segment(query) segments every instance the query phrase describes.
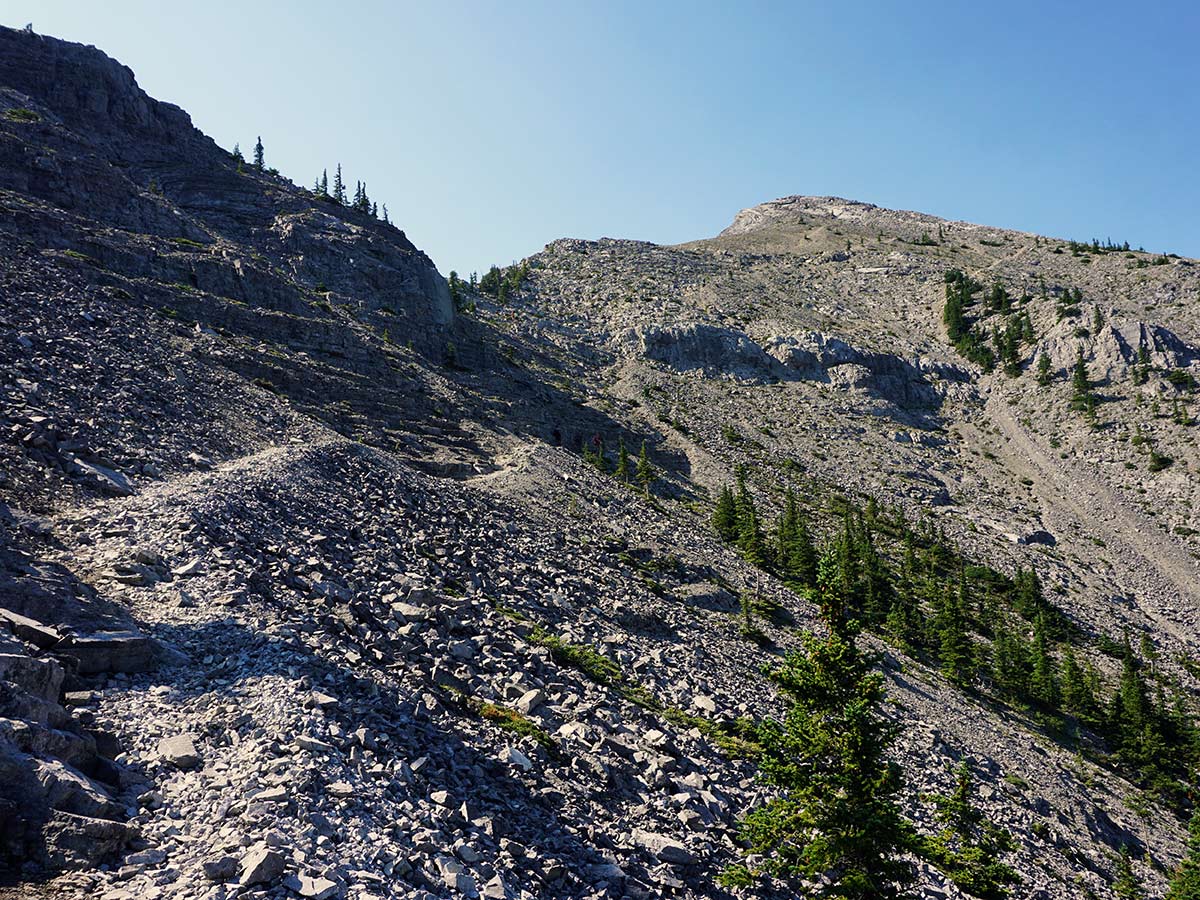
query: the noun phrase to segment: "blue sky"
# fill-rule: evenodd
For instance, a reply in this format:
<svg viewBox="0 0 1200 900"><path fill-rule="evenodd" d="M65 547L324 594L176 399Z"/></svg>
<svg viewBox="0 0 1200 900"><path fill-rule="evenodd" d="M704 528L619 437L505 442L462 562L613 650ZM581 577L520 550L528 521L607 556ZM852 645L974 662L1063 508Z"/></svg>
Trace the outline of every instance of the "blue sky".
<svg viewBox="0 0 1200 900"><path fill-rule="evenodd" d="M191 3L0 0L0 23L97 45L132 68L144 90L187 108L197 125L224 146L249 148L261 133L269 163L303 185L340 160L351 185L359 178L444 272L479 270L528 255L557 237L626 237L673 243L716 234L741 208L788 194L828 194L1074 239L1104 238L1200 257L1200 5L1194 3L932 2L534 2Z"/></svg>

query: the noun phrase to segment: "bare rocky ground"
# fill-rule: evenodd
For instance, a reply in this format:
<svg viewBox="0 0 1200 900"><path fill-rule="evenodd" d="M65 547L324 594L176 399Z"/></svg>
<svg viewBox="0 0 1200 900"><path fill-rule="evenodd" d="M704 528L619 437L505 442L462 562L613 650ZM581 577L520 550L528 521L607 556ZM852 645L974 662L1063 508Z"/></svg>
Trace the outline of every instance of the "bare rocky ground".
<svg viewBox="0 0 1200 900"><path fill-rule="evenodd" d="M144 96L127 70L93 49L0 29L0 716L0 845L13 897L725 897L714 876L737 856L736 819L764 794L740 750L738 719L778 714L781 706L760 670L814 618L811 606L718 542L708 525L709 499L743 462L763 498L785 482L798 488L819 532L834 527L823 500L835 489L933 519L964 550L1006 572L1033 562L1067 614L1090 636L1147 633L1172 673L1195 689L1198 539L1195 429L1170 417L1176 401L1194 402L1166 373L1199 370L1198 272L1192 261L1144 253L1074 253L1066 242L823 198L790 198L744 211L720 237L674 248L624 241L557 241L528 260L529 276L505 304L474 294L455 312L444 279L402 232L235 161L192 127L184 112ZM1113 851L1132 844L1146 888L1158 894L1181 852L1182 824L1115 773L1078 757L1026 716L954 690L934 671L881 644L902 740L909 814L929 826L929 793L945 789L960 758L973 761L988 816L1015 835L1020 897L1112 897ZM948 346L941 323L943 273L951 266L1023 294L1037 335L1019 377L983 373ZM648 447L659 475L650 499L583 463L576 450L595 435ZM740 635L737 595L753 588L787 610L767 651ZM1068 372L1080 347L1104 398L1095 428L1069 408ZM925 897L963 896L936 871L924 870ZM1053 360L1057 380L1039 388L1030 369L1042 350ZM1172 465L1151 473L1137 428ZM1060 322L1059 289L1080 288L1084 299ZM1144 384L1132 383L1140 345L1153 366Z"/></svg>

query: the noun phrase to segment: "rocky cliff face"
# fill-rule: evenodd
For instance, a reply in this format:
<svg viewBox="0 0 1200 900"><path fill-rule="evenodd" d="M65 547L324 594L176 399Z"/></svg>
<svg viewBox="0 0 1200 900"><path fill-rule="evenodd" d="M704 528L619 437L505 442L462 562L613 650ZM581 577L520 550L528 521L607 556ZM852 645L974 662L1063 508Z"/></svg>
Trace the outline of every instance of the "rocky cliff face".
<svg viewBox="0 0 1200 900"><path fill-rule="evenodd" d="M1194 430L1176 410L1195 406L1200 280L1190 259L1079 250L1059 241L829 198L788 198L744 211L720 237L671 248L633 241L556 241L528 259L528 274L504 304L481 294L456 314L441 276L400 231L237 162L194 129L183 111L144 96L129 71L94 49L0 29L0 856L6 869L0 897L728 897L715 876L738 858L737 819L769 792L754 776L753 722L782 712L763 671L816 621L812 602L716 538L708 520L715 492L743 470L766 518L792 487L816 536L836 534L848 504L876 508L880 550L899 571L904 547L885 536L902 517L938 539L975 578L1000 583L1034 565L1079 654L1108 689L1120 674L1113 648L1124 632L1148 640L1162 686L1195 694L1198 518ZM971 764L986 817L1012 835L1021 898L1114 897L1114 853L1127 846L1148 889L1159 891L1182 849L1181 813L1115 760L1101 735L1070 736L979 683L956 689L927 652L904 651L874 635L902 733L906 812L924 833L936 828L930 794L947 790L961 761ZM1007 310L971 308L987 341L1015 315L1031 327L1008 371L984 371L950 347L941 321L946 269L954 268L1017 299ZM612 475L616 446L643 443L656 471L649 497ZM1093 422L1071 408L1070 369L1082 353L1101 401ZM924 896L967 896L934 866L920 865ZM747 639L740 598L772 611ZM985 659L995 638L983 628L970 639ZM606 471L582 461L579 449L605 453ZM1049 358L1049 384L1037 384L1036 357ZM1147 442L1172 463L1151 468Z"/></svg>
<svg viewBox="0 0 1200 900"><path fill-rule="evenodd" d="M1 187L41 203L6 209L12 225L45 245L84 254L102 267L128 277L183 284L236 301L280 309L297 316L308 313L317 292L333 303L342 298L364 313L387 309L404 318L399 327L405 339L425 337L454 319L446 284L429 260L397 229L346 209L314 208L312 195L279 177L240 164L195 128L184 111L144 95L130 70L94 49L5 28L0 34L0 118L4 123Z"/></svg>

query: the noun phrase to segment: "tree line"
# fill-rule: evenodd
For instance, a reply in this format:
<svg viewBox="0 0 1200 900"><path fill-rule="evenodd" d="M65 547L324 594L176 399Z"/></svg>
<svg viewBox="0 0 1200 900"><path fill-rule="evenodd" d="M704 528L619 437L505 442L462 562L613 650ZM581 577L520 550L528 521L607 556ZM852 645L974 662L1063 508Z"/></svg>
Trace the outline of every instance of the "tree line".
<svg viewBox="0 0 1200 900"><path fill-rule="evenodd" d="M1188 809L1187 781L1200 764L1200 738L1192 710L1179 685L1158 665L1153 643L1145 636L1136 649L1128 635L1117 641L1101 635L1100 650L1121 663L1116 685L1108 686L1099 669L1085 656L1086 637L1048 597L1034 568L1022 568L1010 577L961 555L926 517L913 526L899 509L884 512L872 498L861 509L844 497L834 497L829 506L840 526L819 545L791 486L784 491L780 514L766 526L743 469L717 495L711 523L720 539L737 547L748 562L776 576L798 592L809 594L818 587L819 561L828 556L844 615L936 668L956 687L1032 712L1065 738L1088 750L1101 762L1115 767L1180 811Z"/></svg>

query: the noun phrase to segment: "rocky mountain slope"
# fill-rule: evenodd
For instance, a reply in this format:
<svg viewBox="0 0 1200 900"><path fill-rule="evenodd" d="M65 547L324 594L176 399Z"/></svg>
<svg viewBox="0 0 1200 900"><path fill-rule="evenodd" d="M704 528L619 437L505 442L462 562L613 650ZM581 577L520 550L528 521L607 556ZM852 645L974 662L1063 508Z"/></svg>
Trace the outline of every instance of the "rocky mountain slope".
<svg viewBox="0 0 1200 900"><path fill-rule="evenodd" d="M1110 690L1122 668L1111 648L1127 634L1153 657L1160 684L1194 698L1200 537L1191 379L1200 375L1200 281L1193 261L956 223L829 198L788 198L743 211L719 237L673 248L628 241L556 241L505 274L504 292L448 283L400 230L235 159L194 128L183 111L145 96L127 69L94 49L0 28L0 784L0 847L11 897L721 897L716 875L739 858L737 819L768 792L755 777L749 724L783 708L761 671L816 620L813 604L715 535L711 501L742 470L765 515L778 512L784 487L794 487L818 536L836 534L845 505L879 506L879 534L904 519L998 580L1034 566L1073 644ZM954 687L931 655L877 634L901 737L908 814L932 829L930 794L948 789L959 761L970 761L988 817L1016 837L1017 897L1113 897L1114 854L1126 846L1148 891L1160 893L1182 850L1182 810L1094 741L1060 733L1048 717L980 686ZM979 335L1030 323L1012 358L987 371L951 346L943 320L948 269L981 284L972 314ZM612 476L616 443L646 448L656 473L648 495ZM1089 410L1072 409L1071 370L1082 353L1096 399ZM924 896L965 897L939 870L920 864ZM774 611L747 640L741 597ZM604 441L608 472L580 458Z"/></svg>

